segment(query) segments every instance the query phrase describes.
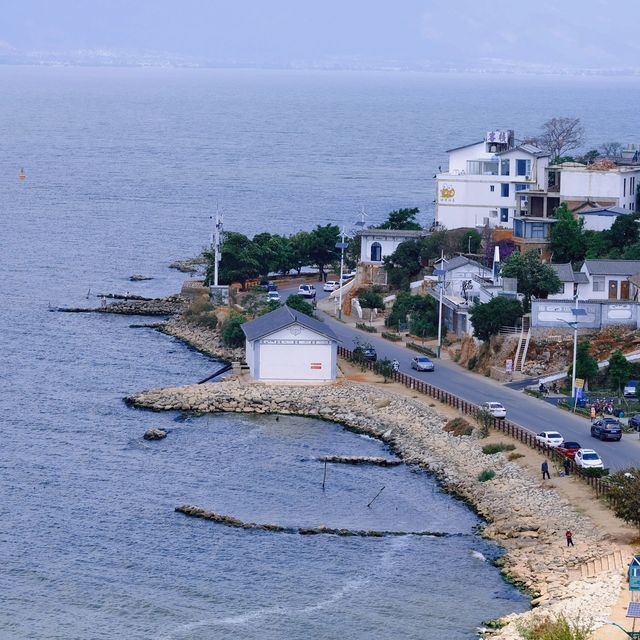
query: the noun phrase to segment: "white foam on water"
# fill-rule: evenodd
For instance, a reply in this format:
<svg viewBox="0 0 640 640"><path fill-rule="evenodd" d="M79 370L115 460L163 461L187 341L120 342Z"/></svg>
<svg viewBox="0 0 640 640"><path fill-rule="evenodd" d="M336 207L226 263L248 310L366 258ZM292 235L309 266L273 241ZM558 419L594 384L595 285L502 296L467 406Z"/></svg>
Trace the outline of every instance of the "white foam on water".
<svg viewBox="0 0 640 640"><path fill-rule="evenodd" d="M487 560L485 555L478 551L474 550L471 551L471 556L480 560L484 562Z"/></svg>

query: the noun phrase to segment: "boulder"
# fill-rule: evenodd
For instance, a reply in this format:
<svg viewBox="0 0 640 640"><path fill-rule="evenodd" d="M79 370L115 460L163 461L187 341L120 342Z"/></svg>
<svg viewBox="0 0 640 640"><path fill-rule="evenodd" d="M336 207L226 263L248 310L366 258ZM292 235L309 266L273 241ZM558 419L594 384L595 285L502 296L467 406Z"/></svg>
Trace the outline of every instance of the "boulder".
<svg viewBox="0 0 640 640"><path fill-rule="evenodd" d="M167 432L163 430L155 428L150 428L144 433L143 438L146 440L161 440L167 436Z"/></svg>

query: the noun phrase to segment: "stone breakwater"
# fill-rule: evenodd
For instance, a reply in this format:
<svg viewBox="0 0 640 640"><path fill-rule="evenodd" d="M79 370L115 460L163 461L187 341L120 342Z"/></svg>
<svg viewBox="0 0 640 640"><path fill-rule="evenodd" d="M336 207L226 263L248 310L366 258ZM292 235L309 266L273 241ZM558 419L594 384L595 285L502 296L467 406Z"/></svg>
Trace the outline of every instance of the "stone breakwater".
<svg viewBox="0 0 640 640"><path fill-rule="evenodd" d="M503 453L488 455L481 452L481 442L471 436L455 436L443 430L445 419L424 403L404 397L376 386L342 381L331 386L309 387L254 384L233 378L217 383L145 391L126 399L130 405L159 411L238 412L292 414L323 418L341 423L351 430L376 437L387 443L404 462L419 465L433 472L449 490L469 501L488 522L483 534L497 541L507 550L501 561L503 573L534 594L535 609L524 614L513 614L502 619L508 624L494 636L503 640L518 639L517 622L542 615L562 613L570 620L592 621L598 627L606 620L618 597L622 579L621 571L604 572L592 578L581 578L580 566L587 562L608 555L615 549L591 519L577 512L569 502L552 489L544 486L527 469L507 460ZM576 547L565 548L564 533L567 528L573 530ZM485 482L478 481L478 473L486 469L494 470L495 478Z"/></svg>

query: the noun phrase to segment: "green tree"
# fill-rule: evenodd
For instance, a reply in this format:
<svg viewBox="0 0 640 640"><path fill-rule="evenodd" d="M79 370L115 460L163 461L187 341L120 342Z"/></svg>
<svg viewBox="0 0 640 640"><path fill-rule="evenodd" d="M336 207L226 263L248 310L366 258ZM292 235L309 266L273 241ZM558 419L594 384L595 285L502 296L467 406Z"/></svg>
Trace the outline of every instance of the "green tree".
<svg viewBox="0 0 640 640"><path fill-rule="evenodd" d="M324 281L325 273L325 266L339 258L339 252L336 248L336 244L339 240L340 236L340 231L337 225L328 224L323 226L319 225L310 233L310 239L308 253L310 259L310 263L318 267L320 274L320 279Z"/></svg>
<svg viewBox="0 0 640 640"><path fill-rule="evenodd" d="M419 208L403 208L392 211L388 214L387 220L377 228L383 229L404 230L420 230L422 229L421 225L417 222L416 217L419 212Z"/></svg>
<svg viewBox="0 0 640 640"><path fill-rule="evenodd" d="M398 329L399 327L399 323L403 323L407 322L407 315L410 314L413 309L414 299L418 296L414 296L409 292L402 291L397 294L391 311L385 321L385 326Z"/></svg>
<svg viewBox="0 0 640 640"><path fill-rule="evenodd" d="M584 221L582 218L578 219L569 210L565 202L561 206L556 208L554 214L557 221L551 226L550 235L550 247L553 257L554 262L559 263L575 263L584 260L587 248L586 239L584 235Z"/></svg>
<svg viewBox="0 0 640 640"><path fill-rule="evenodd" d="M420 252L420 257L423 263L427 263L428 261L440 258L442 253L444 252L445 256L449 255L448 232L445 228L439 228L423 239L421 243Z"/></svg>
<svg viewBox="0 0 640 640"><path fill-rule="evenodd" d="M305 231L301 231L291 236L290 240L292 267L300 274L302 267L310 265L312 261L310 257L310 248L312 239L310 232Z"/></svg>
<svg viewBox="0 0 640 640"><path fill-rule="evenodd" d="M314 309L312 305L302 296L297 294L293 294L287 298L286 305L291 308L311 317L314 317Z"/></svg>
<svg viewBox="0 0 640 640"><path fill-rule="evenodd" d="M359 234L354 237L346 240L348 244L344 254L345 266L346 268L351 270L355 269L360 261L361 253L361 237Z"/></svg>
<svg viewBox="0 0 640 640"><path fill-rule="evenodd" d="M474 335L481 340L486 341L492 336L497 334L502 326L513 326L523 313L523 307L517 299L509 298L502 296L496 296L486 303L475 304L470 311L470 318L474 328Z"/></svg>
<svg viewBox="0 0 640 640"><path fill-rule="evenodd" d="M371 323L373 309L384 310L384 304L382 295L379 288L373 287L375 288L365 289L358 292L358 299L360 306L364 309L369 309L369 320Z"/></svg>
<svg viewBox="0 0 640 640"><path fill-rule="evenodd" d="M640 242L637 242L628 246L627 246L625 250L623 255L625 260L640 260Z"/></svg>
<svg viewBox="0 0 640 640"><path fill-rule="evenodd" d="M385 358L376 361L373 365L373 369L375 373L382 376L385 384L393 375L393 365L390 359L385 357Z"/></svg>
<svg viewBox="0 0 640 640"><path fill-rule="evenodd" d="M234 311L232 311L228 317L223 323L221 329L221 338L224 345L231 348L236 348L244 346L245 342L245 336L241 326L246 320L244 316Z"/></svg>
<svg viewBox="0 0 640 640"><path fill-rule="evenodd" d="M577 344L576 363L576 378L583 379L587 383L597 375L598 371L598 364L596 359L589 352L589 341L582 341ZM568 377L572 379L572 365L570 365L568 369Z"/></svg>
<svg viewBox="0 0 640 640"><path fill-rule="evenodd" d="M640 469L636 468L628 468L619 471L609 476L610 495L612 499L610 502L613 508L615 515L626 522L634 525L640 529Z"/></svg>
<svg viewBox="0 0 640 640"><path fill-rule="evenodd" d="M465 232L461 241L461 245L458 250L464 253L472 253L474 254L479 253L482 240L481 234L475 229L467 229Z"/></svg>
<svg viewBox="0 0 640 640"><path fill-rule="evenodd" d="M391 255L384 258L384 267L388 277L388 282L393 288L400 289L408 289L412 278L418 274L421 269L420 252L420 242L413 240L409 240L399 244L395 251Z"/></svg>
<svg viewBox="0 0 640 640"><path fill-rule="evenodd" d="M637 243L640 239L639 221L640 214L627 214L618 216L607 233L611 246L618 249L623 250L628 246Z"/></svg>
<svg viewBox="0 0 640 640"><path fill-rule="evenodd" d="M618 394L620 395L622 385L628 381L630 377L632 366L631 364L620 350L615 350L609 359L608 375L612 382L616 385Z"/></svg>
<svg viewBox="0 0 640 640"><path fill-rule="evenodd" d="M544 264L536 251L532 250L523 253L514 253L504 262L501 273L503 277L517 278L517 290L524 295L524 305L525 313L531 309L531 297L545 298L550 294L557 293L561 290L562 285L555 271L549 265Z"/></svg>
<svg viewBox="0 0 640 640"><path fill-rule="evenodd" d="M586 245L586 253L585 257L588 259L600 259L606 257L611 249L611 244L608 233L604 231L602 232L589 230L584 232L584 234Z"/></svg>
<svg viewBox="0 0 640 640"><path fill-rule="evenodd" d="M230 284L234 282L240 282L244 286L248 279L257 277L261 271L259 255L253 242L241 233L235 232L225 232L221 252L221 259L219 265L219 283L224 284ZM206 271L205 284L210 285L214 279L214 253L210 250L203 252L203 256L209 263Z"/></svg>

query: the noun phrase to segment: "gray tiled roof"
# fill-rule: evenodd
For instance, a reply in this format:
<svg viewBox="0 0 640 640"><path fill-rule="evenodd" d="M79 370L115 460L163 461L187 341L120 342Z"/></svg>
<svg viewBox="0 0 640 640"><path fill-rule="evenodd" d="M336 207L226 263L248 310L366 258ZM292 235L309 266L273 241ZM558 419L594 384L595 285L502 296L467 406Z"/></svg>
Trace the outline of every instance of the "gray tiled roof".
<svg viewBox="0 0 640 640"><path fill-rule="evenodd" d="M589 280L586 274L582 272L574 272L574 282L578 284L586 284L590 281Z"/></svg>
<svg viewBox="0 0 640 640"><path fill-rule="evenodd" d="M589 273L595 275L632 275L640 272L640 261L636 260L585 260L584 265Z"/></svg>
<svg viewBox="0 0 640 640"><path fill-rule="evenodd" d="M573 282L575 281L573 269L571 263L563 264L560 263L556 264L549 264L549 266L553 268L561 282Z"/></svg>
<svg viewBox="0 0 640 640"><path fill-rule="evenodd" d="M285 305L275 310L248 322L243 323L241 327L249 341L253 341L257 339L270 334L294 324L298 324L338 342L338 338L329 326L321 322Z"/></svg>
<svg viewBox="0 0 640 640"><path fill-rule="evenodd" d="M499 152L495 155L503 155L511 152L516 150L520 150L525 152L536 157L546 157L550 155L544 151L532 144L523 144L516 147L514 147L505 151Z"/></svg>
<svg viewBox="0 0 640 640"><path fill-rule="evenodd" d="M611 216L625 215L628 214L635 213L618 206L613 206L609 207L601 207L586 209L575 212L579 215L588 215Z"/></svg>
<svg viewBox="0 0 640 640"><path fill-rule="evenodd" d="M448 260L445 260L442 269L447 272L451 271L459 267L464 266L468 264L479 268L485 270L489 270L478 262L463 256L458 255ZM440 258L435 262L440 265Z"/></svg>

